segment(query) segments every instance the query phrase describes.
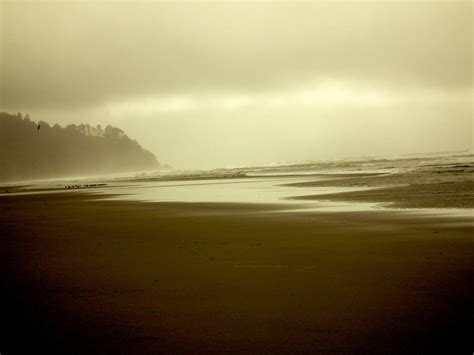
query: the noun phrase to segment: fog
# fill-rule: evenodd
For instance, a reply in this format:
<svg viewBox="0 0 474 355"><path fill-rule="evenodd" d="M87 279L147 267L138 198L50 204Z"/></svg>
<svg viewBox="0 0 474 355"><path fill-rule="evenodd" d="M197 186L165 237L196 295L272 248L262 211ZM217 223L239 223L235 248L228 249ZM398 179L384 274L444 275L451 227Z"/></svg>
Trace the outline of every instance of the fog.
<svg viewBox="0 0 474 355"><path fill-rule="evenodd" d="M80 123L118 126L145 148L155 153L159 161L180 168L211 168L293 161L445 151L472 150L473 125L472 110L472 2L291 2L228 2L220 3L190 2L96 2L4 2L0 4L1 18L0 111L29 113L33 120L59 124Z"/></svg>

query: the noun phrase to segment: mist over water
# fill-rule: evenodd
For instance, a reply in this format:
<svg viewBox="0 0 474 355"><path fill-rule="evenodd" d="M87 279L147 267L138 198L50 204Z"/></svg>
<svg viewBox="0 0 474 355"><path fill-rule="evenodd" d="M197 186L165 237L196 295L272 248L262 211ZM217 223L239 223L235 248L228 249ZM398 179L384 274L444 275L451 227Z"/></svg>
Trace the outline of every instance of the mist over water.
<svg viewBox="0 0 474 355"><path fill-rule="evenodd" d="M306 162L278 165L225 169L154 172L135 174L120 174L113 176L71 178L37 182L32 182L20 191L4 192L0 194L4 196L43 193L80 192L97 194L97 200L172 203L258 204L278 206L279 211L298 212L304 211L331 212L390 212L401 211L394 203L407 198L394 196L387 200L376 197L371 200L354 200L350 197L351 193L369 194L382 188L401 188L413 184L436 185L441 187L460 186L464 206L455 200L455 191L448 190L436 192L444 194L447 205L438 205L427 200L430 192L424 191L421 185L418 192L423 200L404 207L405 212L445 216L472 217L474 156L466 152L460 152L456 154L421 154L398 158L390 157L342 159L320 162ZM452 194L450 201L445 194ZM334 196L342 197L334 201ZM344 199L347 192L349 197Z"/></svg>

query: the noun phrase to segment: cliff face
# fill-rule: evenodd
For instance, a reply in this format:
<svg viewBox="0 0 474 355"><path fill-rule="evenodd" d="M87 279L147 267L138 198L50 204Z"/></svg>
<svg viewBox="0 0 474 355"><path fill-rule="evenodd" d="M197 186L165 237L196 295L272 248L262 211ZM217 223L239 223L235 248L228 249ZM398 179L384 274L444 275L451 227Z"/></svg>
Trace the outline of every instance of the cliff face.
<svg viewBox="0 0 474 355"><path fill-rule="evenodd" d="M69 125L63 128L58 125L52 127L46 122L32 122L27 115L24 119L20 114L14 115L6 113L0 113L0 182L21 180L91 175L149 170L158 168L159 164L154 155L140 146L136 141L132 140L121 130L108 125L104 130L101 126L93 127L86 125Z"/></svg>

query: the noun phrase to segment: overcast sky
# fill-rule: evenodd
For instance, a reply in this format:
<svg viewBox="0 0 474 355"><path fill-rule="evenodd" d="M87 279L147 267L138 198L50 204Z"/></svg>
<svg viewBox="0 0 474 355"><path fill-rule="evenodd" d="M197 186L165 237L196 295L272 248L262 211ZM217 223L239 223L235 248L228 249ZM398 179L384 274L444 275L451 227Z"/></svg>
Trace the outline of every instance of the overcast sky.
<svg viewBox="0 0 474 355"><path fill-rule="evenodd" d="M473 126L472 109L472 57L473 35L471 2L398 2L394 1L360 2L239 2L212 3L116 2L13 2L1 2L0 107L2 111L30 113L31 119L63 124L73 123L110 124L119 126L164 162L179 168L204 168L290 161L331 159L345 157L472 149Z"/></svg>

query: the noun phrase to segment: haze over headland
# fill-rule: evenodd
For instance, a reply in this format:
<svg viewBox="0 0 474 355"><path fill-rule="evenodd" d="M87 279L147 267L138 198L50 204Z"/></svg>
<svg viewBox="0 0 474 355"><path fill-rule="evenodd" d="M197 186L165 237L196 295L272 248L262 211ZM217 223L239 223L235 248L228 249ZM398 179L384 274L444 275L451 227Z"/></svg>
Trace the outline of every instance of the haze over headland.
<svg viewBox="0 0 474 355"><path fill-rule="evenodd" d="M109 125L103 128L99 125L96 127L83 124L77 125L71 124L66 127L62 127L57 124L51 126L46 122L42 121L36 122L31 120L29 116L23 117L20 112L16 115L0 112L0 182L22 181L36 179L105 175L127 172L157 170L160 165L152 153L143 149L137 142L131 139L120 129Z"/></svg>
<svg viewBox="0 0 474 355"><path fill-rule="evenodd" d="M0 111L30 113L34 119L60 124L83 123L118 126L166 162L178 168L203 168L364 155L376 155L472 149L472 2L378 2L226 3L104 2L1 2L1 73Z"/></svg>

